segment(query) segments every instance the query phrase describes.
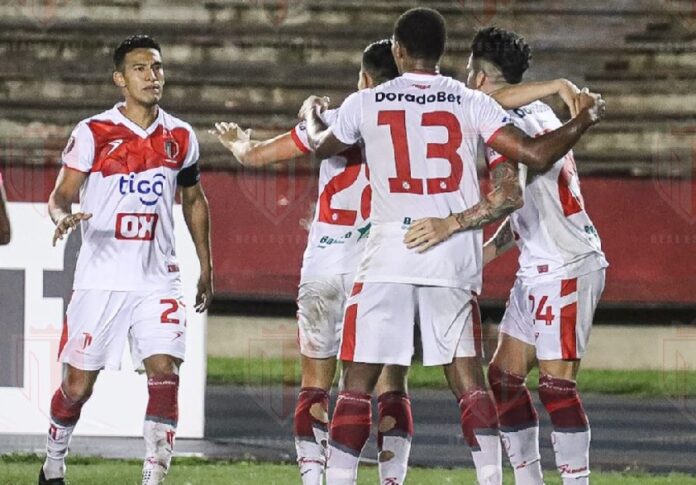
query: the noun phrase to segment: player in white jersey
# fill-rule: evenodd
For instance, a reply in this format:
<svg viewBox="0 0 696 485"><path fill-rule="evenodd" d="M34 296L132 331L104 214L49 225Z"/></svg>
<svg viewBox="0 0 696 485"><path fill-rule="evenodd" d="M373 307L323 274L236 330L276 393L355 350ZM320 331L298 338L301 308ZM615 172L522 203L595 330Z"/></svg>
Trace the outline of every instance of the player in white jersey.
<svg viewBox="0 0 696 485"><path fill-rule="evenodd" d="M604 288L606 262L597 232L585 209L572 151L556 161L547 171L527 171L523 206L508 217L491 240L484 245L484 265L516 244L520 248L519 269L501 325L499 344L488 372L489 382L495 394L503 439L518 485L539 485L543 483L538 442L538 418L524 380L537 361L540 369L539 397L550 416L554 431L552 435L557 467L565 485L588 483L590 432L589 423L576 388L576 376L589 339L594 311ZM468 86L487 92L520 82L531 57L530 47L517 34L493 27L481 31L474 37L468 69ZM531 136L539 136L562 125L549 106L538 101L508 112L515 125ZM486 157L491 169L506 158L488 147Z"/></svg>
<svg viewBox="0 0 696 485"><path fill-rule="evenodd" d="M481 289L481 226L519 208L522 202L515 161L502 163L492 191L480 202L475 166L479 138L502 153L543 168L567 152L589 126L598 120L604 108L599 97L586 96L581 99L581 113L576 119L548 136L532 139L510 125L509 118L494 100L438 73L438 62L444 51L446 32L443 18L435 10L418 8L404 13L395 24L393 53L402 76L377 88L353 94L342 105L336 122L329 128L320 119L316 97L310 97L302 107L311 143L320 157L339 152L360 139L364 141L372 191L371 232L345 316L340 356L344 364L344 388L339 397L332 423L327 479L330 484L355 484L359 454L369 434L371 393L383 364L410 365L415 320L420 324L424 365L443 365L451 387L459 400L464 434L473 451L479 483L501 483L500 454L495 407L486 390L470 318L473 294ZM463 372L451 365L457 345L464 331L471 335L467 343L471 366ZM434 223L454 236L436 247L431 233ZM450 216L443 222L431 218Z"/></svg>
<svg viewBox="0 0 696 485"><path fill-rule="evenodd" d="M2 174L0 174L0 245L4 245L9 244L11 237L11 230L9 218L7 213L6 202L6 196L3 181Z"/></svg>
<svg viewBox="0 0 696 485"><path fill-rule="evenodd" d="M186 318L174 241L173 208L176 189L180 187L184 216L195 245L201 268L195 307L198 312L206 311L212 297L212 267L209 238L209 216L208 205L199 180L197 139L190 125L168 114L158 106L165 82L159 45L148 36L133 36L123 41L115 50L113 79L125 100L109 110L80 122L74 130L62 155L62 166L48 204L50 215L56 226L53 243L81 225L82 244L75 272L72 297L67 310L59 352L64 371L62 383L52 398L46 460L39 476L39 484L64 484L65 460L71 435L101 369L119 369L123 348L128 339L135 368L144 368L147 375L149 398L145 415L144 432L146 451L142 480L143 485L160 483L169 470L178 416L178 369L185 356ZM71 203L80 191L80 212L71 213Z"/></svg>

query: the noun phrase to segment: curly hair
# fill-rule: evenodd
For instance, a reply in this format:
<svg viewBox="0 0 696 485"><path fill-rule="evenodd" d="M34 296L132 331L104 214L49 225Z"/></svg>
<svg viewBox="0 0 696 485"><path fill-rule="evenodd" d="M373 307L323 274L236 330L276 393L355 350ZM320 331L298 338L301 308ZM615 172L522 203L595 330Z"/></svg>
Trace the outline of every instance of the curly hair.
<svg viewBox="0 0 696 485"><path fill-rule="evenodd" d="M490 62L500 69L506 81L515 85L521 81L524 73L529 67L532 58L531 49L522 36L512 32L496 27L488 27L477 32L472 42L471 50L473 59L482 59Z"/></svg>

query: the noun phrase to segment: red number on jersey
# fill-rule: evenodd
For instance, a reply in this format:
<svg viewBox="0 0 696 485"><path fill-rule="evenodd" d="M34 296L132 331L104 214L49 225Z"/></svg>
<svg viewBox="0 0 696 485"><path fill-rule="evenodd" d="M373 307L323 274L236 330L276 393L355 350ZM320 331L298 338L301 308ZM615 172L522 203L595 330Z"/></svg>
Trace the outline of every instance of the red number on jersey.
<svg viewBox="0 0 696 485"><path fill-rule="evenodd" d="M332 198L338 193L351 187L357 180L363 165L362 153L361 148L357 146L353 146L338 155L346 159L346 166L344 170L331 178L324 188L319 198L319 211L318 220L325 223L337 225L351 226L355 224L357 217L357 210L339 209L331 207ZM361 196L361 215L365 220L369 216L370 188L369 185L365 187Z"/></svg>
<svg viewBox="0 0 696 485"><path fill-rule="evenodd" d="M559 174L558 183L559 196L563 212L566 217L584 211L584 204L582 198L579 192L575 193L571 185L577 173L576 165L573 155L569 152L564 158L564 164Z"/></svg>
<svg viewBox="0 0 696 485"><path fill-rule="evenodd" d="M175 299L161 299L160 304L166 305L170 308L165 309L161 315L161 323L166 324L179 324L180 320L176 318L170 318L170 315L176 312L179 307L179 302Z"/></svg>
<svg viewBox="0 0 696 485"><path fill-rule="evenodd" d="M535 319L536 320L544 321L547 326L551 326L555 317L551 305L546 305L549 296L542 296L539 303L538 307L536 308ZM531 311L534 312L535 302L535 298L533 295L529 295L529 299L530 299L532 303L532 307Z"/></svg>
<svg viewBox="0 0 696 485"><path fill-rule="evenodd" d="M462 142L461 128L458 120L453 114L445 111L428 112L422 114L421 126L441 126L447 129L448 137L446 143L428 143L426 149L426 158L436 158L448 160L451 167L451 174L447 177L425 179L428 194L446 193L456 191L460 185L463 172L463 161L457 152ZM403 193L424 194L424 180L413 178L411 171L411 166L406 128L405 111L381 111L378 115L378 125L389 125L393 145L396 168L396 177L389 178L390 193Z"/></svg>

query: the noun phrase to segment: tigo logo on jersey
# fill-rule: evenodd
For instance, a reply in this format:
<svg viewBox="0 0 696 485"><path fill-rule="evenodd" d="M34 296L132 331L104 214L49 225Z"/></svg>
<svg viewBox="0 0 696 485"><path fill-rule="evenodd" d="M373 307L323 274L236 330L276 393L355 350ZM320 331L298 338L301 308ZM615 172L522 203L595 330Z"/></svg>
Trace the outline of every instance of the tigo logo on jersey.
<svg viewBox="0 0 696 485"><path fill-rule="evenodd" d="M149 206L155 205L159 199L163 195L164 187L164 181L165 177L162 173L155 174L152 181L145 179L136 181L136 173L131 173L128 177L122 176L119 182L119 191L122 195L133 194L140 194L140 200L144 205Z"/></svg>
<svg viewBox="0 0 696 485"><path fill-rule="evenodd" d="M116 221L115 237L120 240L128 240L153 241L158 218L158 214L149 213L118 213Z"/></svg>

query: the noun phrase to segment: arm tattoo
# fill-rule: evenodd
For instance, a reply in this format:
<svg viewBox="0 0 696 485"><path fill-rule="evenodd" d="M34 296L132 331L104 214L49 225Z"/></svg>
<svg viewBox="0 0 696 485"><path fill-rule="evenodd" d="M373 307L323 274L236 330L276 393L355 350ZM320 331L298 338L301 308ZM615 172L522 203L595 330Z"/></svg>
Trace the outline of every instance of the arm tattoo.
<svg viewBox="0 0 696 485"><path fill-rule="evenodd" d="M522 192L519 184L517 164L506 161L498 164L492 171L493 189L477 204L463 212L456 214L455 218L462 230L471 229L478 229L507 215L522 206Z"/></svg>

